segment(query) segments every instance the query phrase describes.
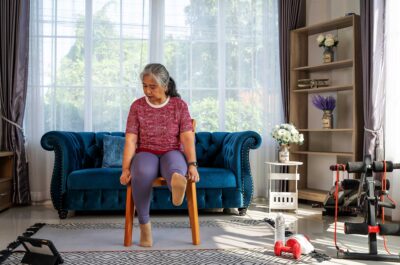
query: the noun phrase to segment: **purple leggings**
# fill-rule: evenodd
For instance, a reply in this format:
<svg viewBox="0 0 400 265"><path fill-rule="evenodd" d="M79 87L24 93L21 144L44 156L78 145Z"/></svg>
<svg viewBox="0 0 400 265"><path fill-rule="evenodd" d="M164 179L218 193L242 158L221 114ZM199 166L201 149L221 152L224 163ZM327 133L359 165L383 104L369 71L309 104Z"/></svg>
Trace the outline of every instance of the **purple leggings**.
<svg viewBox="0 0 400 265"><path fill-rule="evenodd" d="M147 152L141 152L136 154L133 159L131 166L131 179L133 199L135 203L136 210L138 214L139 224L145 224L149 222L150 199L151 199L152 185L153 180L157 178L161 174L167 181L169 190L171 191L171 181L173 173L177 173L186 176L187 170L187 164L183 153L177 150L172 150L160 156Z"/></svg>

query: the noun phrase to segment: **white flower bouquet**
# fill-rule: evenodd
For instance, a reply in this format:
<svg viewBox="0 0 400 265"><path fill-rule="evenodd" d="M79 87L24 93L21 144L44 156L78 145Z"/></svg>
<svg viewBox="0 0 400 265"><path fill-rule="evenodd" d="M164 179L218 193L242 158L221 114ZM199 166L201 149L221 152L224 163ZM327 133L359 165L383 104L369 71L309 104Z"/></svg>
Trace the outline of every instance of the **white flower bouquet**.
<svg viewBox="0 0 400 265"><path fill-rule="evenodd" d="M304 137L302 133L301 135L297 129L296 129L294 125L285 123L280 125L276 125L272 132L272 137L278 141L279 145L299 144L303 144L304 140Z"/></svg>
<svg viewBox="0 0 400 265"><path fill-rule="evenodd" d="M317 38L317 42L320 48L321 47L328 48L332 48L338 45L339 42L336 37L332 34L326 34L325 36L322 34L320 34Z"/></svg>

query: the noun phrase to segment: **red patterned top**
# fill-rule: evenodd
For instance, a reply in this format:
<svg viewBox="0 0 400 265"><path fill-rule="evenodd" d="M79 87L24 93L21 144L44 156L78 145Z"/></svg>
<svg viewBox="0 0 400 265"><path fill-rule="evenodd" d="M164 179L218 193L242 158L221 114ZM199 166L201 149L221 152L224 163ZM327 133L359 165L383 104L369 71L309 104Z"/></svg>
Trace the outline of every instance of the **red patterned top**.
<svg viewBox="0 0 400 265"><path fill-rule="evenodd" d="M181 148L179 137L180 133L188 131L193 131L193 127L187 104L181 99L177 97L168 98L166 102L161 105L154 105L149 102L146 97L142 97L133 102L131 106L127 121L126 129L126 133L133 133L138 135L138 147L136 152L145 151L157 154L162 154L172 150L180 150Z"/></svg>

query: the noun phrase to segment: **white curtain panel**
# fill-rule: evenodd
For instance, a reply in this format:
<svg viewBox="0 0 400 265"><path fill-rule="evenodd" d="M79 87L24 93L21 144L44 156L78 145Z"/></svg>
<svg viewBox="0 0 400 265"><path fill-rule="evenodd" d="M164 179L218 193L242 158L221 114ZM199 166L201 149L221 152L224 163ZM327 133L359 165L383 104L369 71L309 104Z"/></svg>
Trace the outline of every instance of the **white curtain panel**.
<svg viewBox="0 0 400 265"><path fill-rule="evenodd" d="M400 28L398 25L398 12L400 9L400 1L392 0L386 0L385 27L385 74L386 100L385 145L385 159L391 161L398 163L400 162L400 139L399 135L400 129L399 116L398 118L399 109L400 95L398 75L400 67L400 50L397 45L400 41ZM398 203L400 202L400 176L399 170L395 170L393 173L389 174L391 183L391 194L394 200ZM400 221L400 208L398 204L395 210L392 210L392 220L396 221Z"/></svg>
<svg viewBox="0 0 400 265"><path fill-rule="evenodd" d="M261 148L251 153L252 172L255 183L255 197L266 197L266 172L264 161L275 160L276 146L270 135L273 125L283 122L279 74L278 25L277 0L194 0L190 1L178 0L75 0L67 1L45 0L31 0L30 65L26 122L27 149L30 168L32 199L37 201L49 199L49 187L54 159L52 154L43 150L40 145L40 138L46 132L52 130L75 131L124 131L130 104L137 98L143 95L139 74L144 65L150 62L164 63L175 80L182 98L189 104L191 113L197 122L197 131L233 131L254 130L262 135L263 143Z"/></svg>

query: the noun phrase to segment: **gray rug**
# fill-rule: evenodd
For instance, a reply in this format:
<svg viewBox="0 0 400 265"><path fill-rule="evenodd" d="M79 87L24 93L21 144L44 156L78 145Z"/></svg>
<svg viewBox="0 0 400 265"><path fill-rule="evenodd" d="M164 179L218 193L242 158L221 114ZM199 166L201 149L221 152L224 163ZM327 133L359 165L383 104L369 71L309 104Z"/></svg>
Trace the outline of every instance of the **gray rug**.
<svg viewBox="0 0 400 265"><path fill-rule="evenodd" d="M138 250L148 251L149 250L172 250L201 249L260 248L265 247L273 242L273 229L266 223L262 221L238 219L236 220L226 220L200 221L200 232L201 244L197 246L193 245L190 227L188 221L167 222L152 222L153 244L153 248L143 248L138 245L140 234L138 224L135 224L133 230L133 245L128 248L123 246L124 236L124 223L119 223L86 224L82 223L62 224L47 224L31 237L48 239L52 241L59 251L63 252L88 251L115 251Z"/></svg>
<svg viewBox="0 0 400 265"><path fill-rule="evenodd" d="M107 265L118 264L129 264L148 265L152 264L163 265L176 265L180 264L185 265L218 265L222 264L239 265L258 265L265 264L269 265L280 264L315 264L317 260L304 256L300 261L296 261L287 256L276 258L272 252L263 248L256 249L240 249L218 250L207 250L203 249L197 250L164 250L134 251L118 251L96 252L75 252L61 253L64 260L64 264L88 265L97 264ZM19 264L24 254L16 253L11 255L4 264Z"/></svg>
<svg viewBox="0 0 400 265"><path fill-rule="evenodd" d="M309 256L303 256L300 262L292 260L290 255L282 257L275 257L273 253L273 229L268 224L261 220L238 219L231 220L200 221L201 246L194 246L191 242L191 233L188 222L153 222L152 227L154 244L153 248L143 248L138 246L139 232L138 225L134 226L133 246L127 248L123 246L124 224L85 224L81 223L63 224L47 224L31 237L47 239L52 241L64 259L66 264L166 264L170 265L175 264L283 264L313 263L317 261ZM4 264L19 264L24 253L16 252L10 256ZM16 251L23 249L19 246Z"/></svg>

